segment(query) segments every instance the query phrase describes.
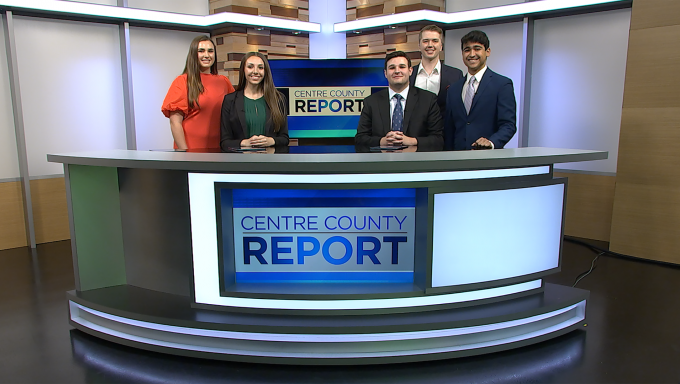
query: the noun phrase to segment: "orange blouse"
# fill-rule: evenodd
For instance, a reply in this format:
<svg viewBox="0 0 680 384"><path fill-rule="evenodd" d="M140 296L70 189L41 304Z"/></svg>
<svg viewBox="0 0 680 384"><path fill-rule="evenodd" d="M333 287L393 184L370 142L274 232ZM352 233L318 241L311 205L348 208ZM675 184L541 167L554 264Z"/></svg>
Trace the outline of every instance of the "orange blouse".
<svg viewBox="0 0 680 384"><path fill-rule="evenodd" d="M173 82L163 102L161 110L165 116L169 117L172 112L180 112L183 116L182 125L188 149L196 149L205 148L216 149L220 148L220 123L222 102L225 95L234 92L234 88L228 78L224 76L200 73L201 79L205 91L199 95L198 102L200 109L190 109L188 104L187 89L187 74L179 75ZM178 148L175 142L174 148Z"/></svg>

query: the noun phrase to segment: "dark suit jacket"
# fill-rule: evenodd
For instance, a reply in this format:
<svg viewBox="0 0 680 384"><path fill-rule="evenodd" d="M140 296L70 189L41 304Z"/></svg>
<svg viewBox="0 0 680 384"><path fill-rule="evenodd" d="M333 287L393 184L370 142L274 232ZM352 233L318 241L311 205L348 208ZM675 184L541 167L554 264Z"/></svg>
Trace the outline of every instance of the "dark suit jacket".
<svg viewBox="0 0 680 384"><path fill-rule="evenodd" d="M250 137L247 132L247 127L245 115L243 91L238 91L226 95L223 100L221 115L221 138L220 143L222 151L226 151L229 148L239 148L242 140ZM274 138L275 146L288 145L289 141L287 120L278 132L274 132L270 109L268 105L266 107L266 116L265 135Z"/></svg>
<svg viewBox="0 0 680 384"><path fill-rule="evenodd" d="M462 98L462 92L465 81L464 77L450 87L447 93L447 109L445 113L445 150L459 150L472 149L471 145L479 138L484 137L493 142L495 148L500 150L513 137L517 129L516 124L516 104L512 80L496 73L487 68L480 82L472 103L469 116L466 112Z"/></svg>
<svg viewBox="0 0 680 384"><path fill-rule="evenodd" d="M442 63L441 64L440 89L438 94L437 101L442 116L442 118L446 110L446 106L447 92L450 87L463 77L463 73L460 69L446 65ZM416 76L417 78L418 65L413 67L413 71L410 77L410 86L415 86Z"/></svg>
<svg viewBox="0 0 680 384"><path fill-rule="evenodd" d="M408 136L416 138L419 145L442 148L443 144L443 121L436 102L436 94L414 87L409 87L404 112L403 133ZM391 123L389 93L387 88L365 98L355 137L355 144L366 146L379 146L381 138L385 136L391 129Z"/></svg>

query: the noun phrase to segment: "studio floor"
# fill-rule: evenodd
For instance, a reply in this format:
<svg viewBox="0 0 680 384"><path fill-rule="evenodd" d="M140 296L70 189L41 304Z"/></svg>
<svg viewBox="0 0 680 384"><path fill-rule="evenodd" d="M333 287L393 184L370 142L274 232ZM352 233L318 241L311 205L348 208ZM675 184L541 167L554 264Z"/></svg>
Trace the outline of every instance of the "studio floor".
<svg viewBox="0 0 680 384"><path fill-rule="evenodd" d="M387 383L394 384L469 383L680 383L680 267L606 256L600 256L592 273L576 285L591 292L587 310L587 324L581 329L549 341L510 351L479 356L431 362L373 366L276 366L193 359L137 350L101 340L74 329L68 325L65 291L75 289L69 240L39 245L36 251L24 248L0 251L0 383L296 383ZM579 275L589 269L596 253L582 245L564 242L562 272L544 279L549 282L571 286Z"/></svg>

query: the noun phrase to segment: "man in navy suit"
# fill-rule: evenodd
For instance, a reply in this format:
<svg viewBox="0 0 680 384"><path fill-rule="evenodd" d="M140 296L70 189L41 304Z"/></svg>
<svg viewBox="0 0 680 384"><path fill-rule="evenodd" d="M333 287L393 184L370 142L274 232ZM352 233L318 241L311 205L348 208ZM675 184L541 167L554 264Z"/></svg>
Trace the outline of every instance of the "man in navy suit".
<svg viewBox="0 0 680 384"><path fill-rule="evenodd" d="M469 33L462 37L461 42L463 61L468 70L467 76L450 87L447 93L447 108L445 114L445 148L449 150L484 149L502 148L512 138L516 131L516 103L514 93L513 84L511 80L488 69L486 65L487 59L490 54L489 40L484 32L476 30Z"/></svg>
<svg viewBox="0 0 680 384"><path fill-rule="evenodd" d="M410 59L403 51L396 51L387 55L385 61L385 74L389 87L367 97L364 101L355 138L355 143L360 146L380 147L393 146L415 146L419 145L434 149L441 149L443 145L443 121L437 103L437 96L431 92L409 86L409 77L412 71Z"/></svg>
<svg viewBox="0 0 680 384"><path fill-rule="evenodd" d="M442 117L446 110L446 100L448 88L463 77L462 71L456 68L443 64L439 59L443 44L442 39L443 33L442 29L435 25L427 25L420 30L419 37L419 46L421 54L421 61L419 65L413 67L413 71L410 77L410 85L423 89L428 90L438 95L437 101Z"/></svg>

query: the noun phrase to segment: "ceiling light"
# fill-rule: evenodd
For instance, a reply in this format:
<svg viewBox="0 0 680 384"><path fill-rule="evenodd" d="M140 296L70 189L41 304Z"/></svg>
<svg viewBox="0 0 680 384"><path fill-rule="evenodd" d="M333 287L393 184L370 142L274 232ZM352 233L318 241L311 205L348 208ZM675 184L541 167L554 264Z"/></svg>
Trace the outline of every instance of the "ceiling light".
<svg viewBox="0 0 680 384"><path fill-rule="evenodd" d="M630 0L538 0L525 3L512 4L503 6L451 13L440 12L428 10L421 10L367 18L334 24L334 32L340 32L390 26L391 29L394 25L425 21L443 24L450 24L482 20L514 16L535 14L545 12L562 10L566 9L620 2Z"/></svg>

